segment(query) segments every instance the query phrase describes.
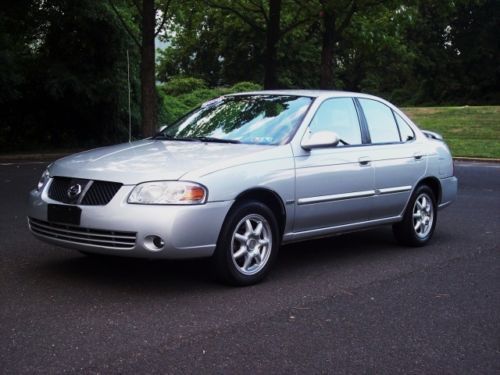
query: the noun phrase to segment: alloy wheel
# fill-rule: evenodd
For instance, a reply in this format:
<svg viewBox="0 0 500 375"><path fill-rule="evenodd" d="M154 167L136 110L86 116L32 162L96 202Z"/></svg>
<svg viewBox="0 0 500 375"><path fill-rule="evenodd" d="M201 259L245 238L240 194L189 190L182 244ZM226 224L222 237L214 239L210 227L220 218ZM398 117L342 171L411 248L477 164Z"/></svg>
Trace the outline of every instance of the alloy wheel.
<svg viewBox="0 0 500 375"><path fill-rule="evenodd" d="M231 252L232 260L238 271L245 275L254 275L263 269L268 262L272 246L272 232L269 223L263 216L256 214L251 214L242 218L236 226L232 236L231 247Z"/></svg>
<svg viewBox="0 0 500 375"><path fill-rule="evenodd" d="M433 223L434 219L434 211L432 202L430 197L425 193L421 193L417 198L414 205L413 210L413 227L417 236L422 239L428 236L432 228Z"/></svg>

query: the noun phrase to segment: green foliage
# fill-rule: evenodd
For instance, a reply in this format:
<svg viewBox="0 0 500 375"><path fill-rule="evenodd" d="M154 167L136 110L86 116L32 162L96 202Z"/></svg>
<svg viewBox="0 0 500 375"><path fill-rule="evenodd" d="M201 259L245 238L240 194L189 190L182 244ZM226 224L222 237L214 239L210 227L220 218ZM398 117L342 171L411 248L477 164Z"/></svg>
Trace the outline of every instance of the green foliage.
<svg viewBox="0 0 500 375"><path fill-rule="evenodd" d="M163 94L160 90L160 96L163 110L160 114L159 119L160 126L172 123L176 120L180 118L189 111L192 107L185 105L182 99L167 95Z"/></svg>
<svg viewBox="0 0 500 375"><path fill-rule="evenodd" d="M335 89L367 92L385 97L399 105L474 104L496 103L500 102L500 50L497 36L500 19L500 2L496 0L408 0L402 1L356 0L356 10L349 19L350 0L281 0L280 30L277 48L277 78L282 88L319 88L325 30L325 10L334 13L336 30L331 56ZM133 134L138 134L140 119L139 50L132 38L140 39L140 12L132 0L112 0L132 37L127 32L108 1L30 0L4 0L0 10L0 149L4 151L52 147L86 147L126 140L128 129L128 104L126 50L130 51ZM266 58L266 31L269 19L269 0L187 0L180 2L169 2L172 16L162 37L167 47L158 53L157 67L159 114L162 123L170 122L205 101L231 92L256 90L263 81ZM451 137L450 144L465 144L464 140ZM168 0L156 0L157 7L164 7ZM494 141L484 140L485 149Z"/></svg>
<svg viewBox="0 0 500 375"><path fill-rule="evenodd" d="M356 11L343 29L343 20L347 19L350 1L336 0L306 0L302 2L282 0L281 35L278 47L278 79L283 88L319 88L324 25L322 12L326 7L332 11L338 24L332 57L333 62L335 89L367 92L383 96L400 104L465 103L493 103L499 100L500 59L497 32L500 14L500 3L496 0L474 0L440 1L432 0L386 1L356 0ZM179 5L167 48L160 54L158 79L166 82L171 76L187 75L204 79L210 87L233 84L242 80L263 81L267 1L190 0ZM221 6L207 7L207 3Z"/></svg>
<svg viewBox="0 0 500 375"><path fill-rule="evenodd" d="M207 101L229 93L254 91L263 89L260 85L250 82L240 82L230 87L217 87L209 89L203 80L197 79L190 77L177 77L166 83L158 86L158 90L160 94L163 105L163 111L160 117L160 124L170 124L174 122L186 113ZM195 87L192 91L186 90L188 87ZM174 90L178 95L174 97L173 92ZM192 83L184 85L181 83Z"/></svg>
<svg viewBox="0 0 500 375"><path fill-rule="evenodd" d="M48 146L53 147L88 147L127 139L128 106L126 50L130 48L131 56L132 95L133 122L138 122L138 77L137 53L106 3L84 0L77 2L63 0L29 1L12 1L0 11L0 59L2 66L0 73L0 112L2 117L0 123L0 145L3 151L30 149Z"/></svg>
<svg viewBox="0 0 500 375"><path fill-rule="evenodd" d="M262 86L253 82L239 82L232 86L230 90L232 91L230 92L245 92L262 90Z"/></svg>
<svg viewBox="0 0 500 375"><path fill-rule="evenodd" d="M176 96L192 92L193 91L207 88L206 83L202 79L190 77L172 77L169 81L159 87L167 95Z"/></svg>
<svg viewBox="0 0 500 375"><path fill-rule="evenodd" d="M157 76L160 81L165 82L176 76L189 76L202 79L211 87L233 84L242 81L259 81L263 75L262 67L254 63L263 59L264 40L261 33L253 29L247 24L237 17L226 17L224 13L217 9L209 7L201 0L189 0L178 4L171 28L164 40L168 41L169 47L159 53ZM252 69L247 69L250 65Z"/></svg>

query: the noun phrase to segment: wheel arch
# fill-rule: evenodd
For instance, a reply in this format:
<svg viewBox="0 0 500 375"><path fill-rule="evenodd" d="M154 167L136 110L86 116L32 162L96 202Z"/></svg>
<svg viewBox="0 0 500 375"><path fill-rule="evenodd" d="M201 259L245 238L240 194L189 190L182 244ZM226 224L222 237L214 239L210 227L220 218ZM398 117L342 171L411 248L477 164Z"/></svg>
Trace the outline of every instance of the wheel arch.
<svg viewBox="0 0 500 375"><path fill-rule="evenodd" d="M441 191L441 184L438 178L430 176L423 178L416 183L409 196L406 202L403 210L400 215L402 217L406 211L414 193L420 186L425 185L429 187L435 195L436 201L436 206L438 207L440 203L442 194Z"/></svg>
<svg viewBox="0 0 500 375"><path fill-rule="evenodd" d="M423 185L427 185L433 192L435 196L436 200L436 204L438 207L441 201L442 193L442 191L441 184L438 178L430 176L422 179L416 184L415 189L420 186Z"/></svg>
<svg viewBox="0 0 500 375"><path fill-rule="evenodd" d="M438 207L441 196L441 186L439 179L429 175L428 177L422 178L414 187L401 215L401 221L397 222L393 224L393 232L398 242L404 245L414 246L418 247L423 246L431 239L436 225ZM424 228L427 232L420 235L416 231L423 226L421 218L418 228L414 222L415 218L414 213L415 202L418 197L416 193L425 186L427 191L431 190L436 200L434 210L431 211L433 219L431 226L428 230Z"/></svg>
<svg viewBox="0 0 500 375"><path fill-rule="evenodd" d="M286 224L286 211L284 203L282 199L279 194L272 190L267 188L257 187L255 188L251 188L244 191L237 195L231 208L232 208L237 204L241 202L251 200L255 200L260 202L268 206L275 215L279 228L281 237L283 236Z"/></svg>

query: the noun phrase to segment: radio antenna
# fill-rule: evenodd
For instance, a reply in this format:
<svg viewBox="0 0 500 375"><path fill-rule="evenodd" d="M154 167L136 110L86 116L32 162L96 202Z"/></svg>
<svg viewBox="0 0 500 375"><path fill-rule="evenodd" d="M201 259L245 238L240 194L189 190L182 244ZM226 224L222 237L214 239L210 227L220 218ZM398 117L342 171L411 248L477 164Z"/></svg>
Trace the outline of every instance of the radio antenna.
<svg viewBox="0 0 500 375"><path fill-rule="evenodd" d="M128 94L128 110L129 114L128 133L129 134L128 138L129 144L131 141L131 97L130 78L130 66L129 51L127 48L127 74Z"/></svg>

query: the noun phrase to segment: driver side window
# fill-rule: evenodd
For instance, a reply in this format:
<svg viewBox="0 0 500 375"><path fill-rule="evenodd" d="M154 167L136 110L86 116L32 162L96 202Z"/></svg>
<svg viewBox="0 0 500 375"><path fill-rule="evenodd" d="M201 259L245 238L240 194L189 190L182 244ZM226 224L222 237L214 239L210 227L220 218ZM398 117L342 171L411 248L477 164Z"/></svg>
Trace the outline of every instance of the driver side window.
<svg viewBox="0 0 500 375"><path fill-rule="evenodd" d="M335 132L341 140L350 145L357 145L362 144L361 132L357 112L352 98L334 98L327 100L321 104L309 126L309 132L312 134L322 131L328 131ZM342 146L341 142L338 146Z"/></svg>

